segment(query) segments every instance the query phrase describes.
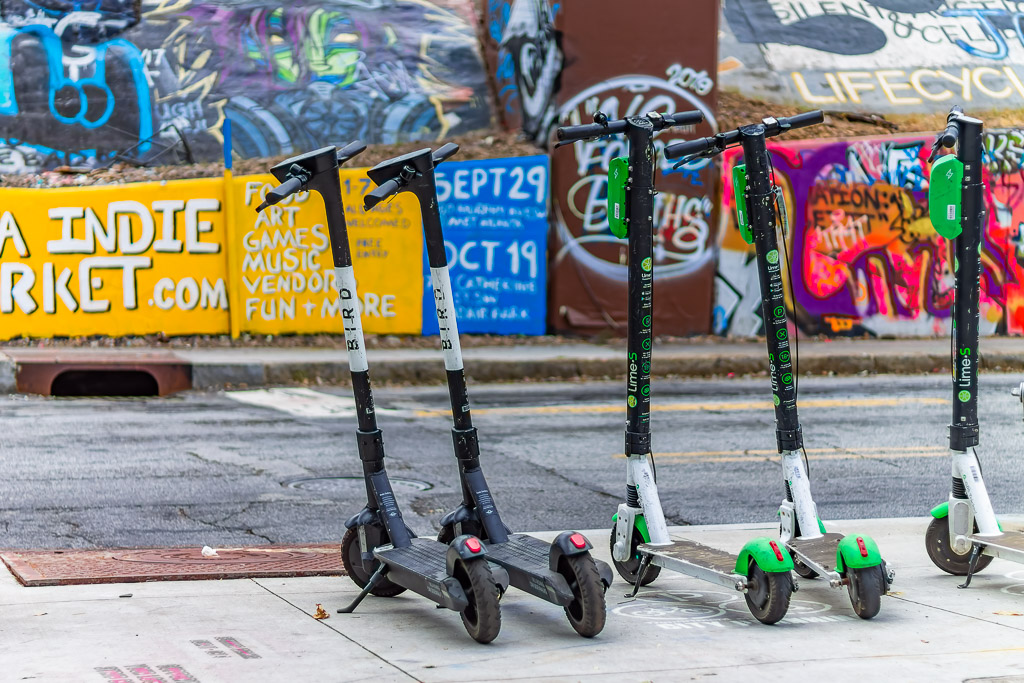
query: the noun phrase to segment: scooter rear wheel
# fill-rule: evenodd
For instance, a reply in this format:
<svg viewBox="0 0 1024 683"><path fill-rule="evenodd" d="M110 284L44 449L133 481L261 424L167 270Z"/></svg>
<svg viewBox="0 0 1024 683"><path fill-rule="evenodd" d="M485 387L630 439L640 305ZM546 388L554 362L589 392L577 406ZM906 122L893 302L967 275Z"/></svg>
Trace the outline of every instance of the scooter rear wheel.
<svg viewBox="0 0 1024 683"><path fill-rule="evenodd" d="M487 561L484 557L467 561L460 559L456 562L453 575L461 584L469 602L467 608L460 613L463 623L470 636L480 643L489 643L497 637L501 626L501 618L499 602L500 595Z"/></svg>
<svg viewBox="0 0 1024 683"><path fill-rule="evenodd" d="M612 526L609 544L612 554L612 562L618 574L627 582L632 585L636 584L641 561L640 554L637 549L640 544L645 542L641 533L636 527L633 528L630 547L630 559L624 562L614 559L614 550L616 531L616 527ZM661 567L649 564L645 572L641 586L646 586L654 582L660 574Z"/></svg>
<svg viewBox="0 0 1024 683"><path fill-rule="evenodd" d="M357 586L364 588L371 577L365 572L362 562L357 529L352 528L346 530L342 540L341 551L343 565L348 575ZM372 595L379 597L393 597L402 593L407 589L383 577L371 591ZM378 566L375 560L374 569Z"/></svg>
<svg viewBox="0 0 1024 683"><path fill-rule="evenodd" d="M606 588L601 580L596 564L589 552L577 555L563 556L559 559L557 570L567 581L575 599L564 608L567 617L574 630L580 635L587 638L594 637L604 629L606 618L606 605L605 594Z"/></svg>
<svg viewBox="0 0 1024 683"><path fill-rule="evenodd" d="M466 534L475 536L481 540L485 539L482 526L473 521L462 522L462 534ZM450 524L442 527L439 531L437 537L438 542L448 545L456 538L454 524Z"/></svg>
<svg viewBox="0 0 1024 683"><path fill-rule="evenodd" d="M969 568L970 551L960 555L949 545L949 516L940 518L933 518L927 529L925 538L926 548L929 557L938 568L950 574L958 576L967 576ZM987 555L980 555L977 561L975 573L980 572L990 564L993 558ZM973 530L977 532L977 524Z"/></svg>
<svg viewBox="0 0 1024 683"><path fill-rule="evenodd" d="M881 564L873 567L847 570L848 589L852 605L855 612L861 619L870 619L878 614L881 604L880 598L886 591L886 582Z"/></svg>
<svg viewBox="0 0 1024 683"><path fill-rule="evenodd" d="M797 559L796 555L791 553L794 564L794 569L799 576L806 579L812 579L816 578L820 575L808 566Z"/></svg>
<svg viewBox="0 0 1024 683"><path fill-rule="evenodd" d="M744 596L748 607L754 617L759 621L767 625L775 624L783 618L788 610L793 589L793 581L790 572L765 572L751 559L748 571L748 589Z"/></svg>

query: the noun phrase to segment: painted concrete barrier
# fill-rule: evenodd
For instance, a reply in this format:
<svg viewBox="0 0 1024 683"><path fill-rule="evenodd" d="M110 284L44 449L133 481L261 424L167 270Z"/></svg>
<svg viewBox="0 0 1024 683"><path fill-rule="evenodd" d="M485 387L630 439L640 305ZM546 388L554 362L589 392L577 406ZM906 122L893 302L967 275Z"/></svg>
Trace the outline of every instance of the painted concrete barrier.
<svg viewBox="0 0 1024 683"><path fill-rule="evenodd" d="M341 328L339 301L320 196L302 192L258 215L254 210L273 183L270 175L61 189L0 189L0 338L98 335L277 334L338 332ZM446 163L439 177L452 271L462 282L457 308L468 332L544 333L548 167L546 156L507 159ZM341 180L364 325L367 333L431 333L424 329L425 265L420 207L407 193L366 213L360 199L372 186L363 169L341 169Z"/></svg>

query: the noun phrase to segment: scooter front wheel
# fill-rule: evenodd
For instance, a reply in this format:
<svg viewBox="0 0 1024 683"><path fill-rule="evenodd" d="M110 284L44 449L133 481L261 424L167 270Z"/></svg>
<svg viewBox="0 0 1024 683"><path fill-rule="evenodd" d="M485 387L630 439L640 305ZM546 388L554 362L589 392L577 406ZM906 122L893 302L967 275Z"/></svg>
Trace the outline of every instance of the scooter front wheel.
<svg viewBox="0 0 1024 683"><path fill-rule="evenodd" d="M861 619L870 619L878 614L881 604L880 598L886 591L886 582L881 564L871 567L848 570L847 574L849 594L854 611Z"/></svg>
<svg viewBox="0 0 1024 683"><path fill-rule="evenodd" d="M498 588L485 557L470 560L457 559L453 575L460 583L470 604L460 614L466 630L473 639L481 643L488 643L494 640L500 631L501 623Z"/></svg>
<svg viewBox="0 0 1024 683"><path fill-rule="evenodd" d="M362 561L357 529L351 528L344 533L341 548L342 562L347 574L358 587L364 588L370 579L370 575L365 572ZM394 597L404 592L406 588L392 582L384 576L371 591L372 595L379 597Z"/></svg>
<svg viewBox="0 0 1024 683"><path fill-rule="evenodd" d="M613 564L618 574L627 582L632 585L636 583L641 560L640 554L637 549L640 544L645 542L641 533L636 527L633 527L630 546L630 559L620 562L614 558L614 548L616 537L616 527L612 526L609 546L611 550ZM646 586L654 582L660 574L662 568L649 563L640 586Z"/></svg>
<svg viewBox="0 0 1024 683"><path fill-rule="evenodd" d="M949 516L940 518L933 518L927 529L925 539L927 554L934 564L943 571L956 576L967 576L969 569L970 550L963 554L959 554L949 545ZM993 558L986 555L980 555L977 560L975 573L980 572L990 564ZM976 524L973 531L977 532Z"/></svg>
<svg viewBox="0 0 1024 683"><path fill-rule="evenodd" d="M605 587L600 577L597 566L589 552L577 555L563 556L559 559L557 570L567 581L575 599L564 608L567 617L574 630L580 635L587 638L595 636L602 631L605 625L606 613Z"/></svg>
<svg viewBox="0 0 1024 683"><path fill-rule="evenodd" d="M744 596L748 607L754 617L760 622L770 625L778 622L784 617L788 610L793 589L793 581L790 572L765 572L751 559L748 572L748 589Z"/></svg>

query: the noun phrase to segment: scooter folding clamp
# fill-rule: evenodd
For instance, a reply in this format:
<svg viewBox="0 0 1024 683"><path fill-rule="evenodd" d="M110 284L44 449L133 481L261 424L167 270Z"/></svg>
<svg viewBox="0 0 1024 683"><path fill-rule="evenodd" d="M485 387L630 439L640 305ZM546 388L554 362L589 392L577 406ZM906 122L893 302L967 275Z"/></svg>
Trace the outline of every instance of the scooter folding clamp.
<svg viewBox="0 0 1024 683"><path fill-rule="evenodd" d="M980 441L980 429L978 424L954 425L949 425L949 435L950 449L957 451L965 451L969 448L979 445Z"/></svg>
<svg viewBox="0 0 1024 683"><path fill-rule="evenodd" d="M625 452L629 455L640 455L650 453L651 449L651 434L648 432L631 432L627 431L625 435Z"/></svg>

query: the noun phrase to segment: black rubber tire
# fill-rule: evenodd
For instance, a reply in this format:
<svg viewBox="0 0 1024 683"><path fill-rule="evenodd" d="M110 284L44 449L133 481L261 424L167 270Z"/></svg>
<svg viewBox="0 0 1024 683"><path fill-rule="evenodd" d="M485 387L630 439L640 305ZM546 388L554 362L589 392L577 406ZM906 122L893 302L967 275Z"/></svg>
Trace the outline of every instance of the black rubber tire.
<svg viewBox="0 0 1024 683"><path fill-rule="evenodd" d="M748 571L748 590L744 596L748 607L754 617L762 623L770 625L778 622L784 617L788 610L793 589L793 580L790 572L765 572L751 559Z"/></svg>
<svg viewBox="0 0 1024 683"><path fill-rule="evenodd" d="M460 583L469 601L469 606L460 613L464 626L471 637L478 642L486 644L494 640L500 631L501 619L499 600L499 590L491 573L488 563L484 557L466 561L459 558L454 569L454 576Z"/></svg>
<svg viewBox="0 0 1024 683"><path fill-rule="evenodd" d="M437 537L437 541L448 546L456 537L454 525L445 525L439 531ZM462 534L474 535L482 541L484 540L482 527L474 521L462 522Z"/></svg>
<svg viewBox="0 0 1024 683"><path fill-rule="evenodd" d="M807 579L814 579L820 575L808 566L798 560L796 556L791 554L793 558L794 566L794 571L801 577Z"/></svg>
<svg viewBox="0 0 1024 683"><path fill-rule="evenodd" d="M639 530L634 525L631 541L631 559L624 562L620 562L614 559L615 532L616 528L613 524L610 537L609 546L612 552L612 562L617 572L623 580L632 585L636 583L637 575L640 565L640 556L636 549L644 540ZM654 582L661 573L661 566L649 565L640 586L646 586Z"/></svg>
<svg viewBox="0 0 1024 683"><path fill-rule="evenodd" d="M950 574L958 576L966 576L968 572L970 552L961 555L955 552L949 545L949 516L940 518L933 518L927 529L925 538L926 550L929 557L938 568ZM980 572L990 564L993 558L986 555L980 555L976 565L975 573ZM976 524L973 531L977 532Z"/></svg>
<svg viewBox="0 0 1024 683"><path fill-rule="evenodd" d="M888 590L882 566L877 565L872 567L847 570L848 589L852 605L855 612L861 619L870 619L878 614L881 604L881 596Z"/></svg>
<svg viewBox="0 0 1024 683"><path fill-rule="evenodd" d="M342 562L347 574L358 587L364 588L370 579L363 567L361 559L361 553L358 540L358 533L356 528L346 529L342 541L341 550ZM406 588L392 582L384 576L371 591L372 595L379 597L393 597L405 592Z"/></svg>
<svg viewBox="0 0 1024 683"><path fill-rule="evenodd" d="M605 596L606 588L601 580L596 564L589 552L577 555L563 556L559 559L557 570L566 580L575 597L574 601L564 608L568 620L577 633L586 638L594 637L603 630L606 620L606 601Z"/></svg>

